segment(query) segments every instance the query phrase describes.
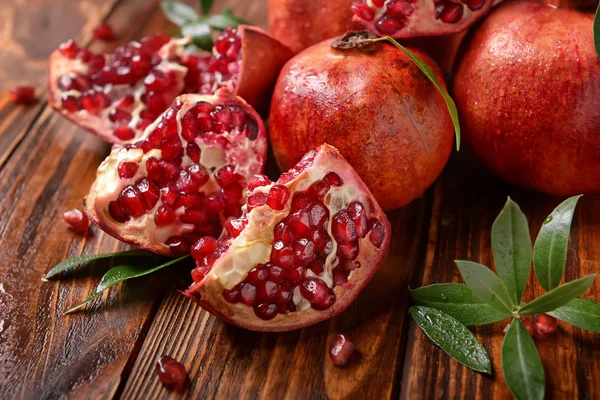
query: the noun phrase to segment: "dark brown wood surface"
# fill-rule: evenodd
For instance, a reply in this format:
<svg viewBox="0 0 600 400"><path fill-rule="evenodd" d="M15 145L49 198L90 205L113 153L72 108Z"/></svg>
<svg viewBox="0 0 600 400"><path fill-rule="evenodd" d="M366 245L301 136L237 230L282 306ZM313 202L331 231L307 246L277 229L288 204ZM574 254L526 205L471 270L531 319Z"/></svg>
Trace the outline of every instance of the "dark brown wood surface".
<svg viewBox="0 0 600 400"><path fill-rule="evenodd" d="M388 215L395 230L389 258L357 301L337 318L300 331L281 334L259 334L231 327L207 313L177 292L190 282L185 266L131 281L112 289L83 313L64 316L62 310L88 296L109 264L84 271L75 279L42 283L41 277L55 264L70 256L126 249L124 245L93 227L85 238L72 233L63 226L62 212L79 206L95 175L96 168L109 151L109 146L63 119L47 107L45 84L48 54L61 42L73 36L94 50L108 50L131 39L169 28L154 0L40 0L32 1L4 0L0 6L0 398L203 398L428 398L509 398L500 367L500 348L505 322L475 329L493 358L494 378L476 374L454 362L432 344L408 317L408 286L459 280L453 259L467 259L491 265L490 227L508 195L517 201L528 216L532 233L538 230L544 217L562 200L515 188L487 174L463 152L454 155L444 173L423 198ZM558 335L537 342L547 374L547 392L551 398L600 399L600 337L562 324ZM578 207L568 255L567 280L600 270L600 196L584 196ZM185 363L191 382L185 392L172 393L164 389L154 373L155 360L165 353ZM349 333L361 354L360 361L345 369L334 368L325 353L329 338L337 332ZM266 0L217 0L216 10L229 7L254 24L266 27ZM29 108L12 104L6 91L15 84L27 82L37 87L40 101ZM120 40L109 44L91 41L91 29L105 18L116 30ZM586 296L600 301L600 283L596 283ZM539 294L541 289L531 284L524 296Z"/></svg>

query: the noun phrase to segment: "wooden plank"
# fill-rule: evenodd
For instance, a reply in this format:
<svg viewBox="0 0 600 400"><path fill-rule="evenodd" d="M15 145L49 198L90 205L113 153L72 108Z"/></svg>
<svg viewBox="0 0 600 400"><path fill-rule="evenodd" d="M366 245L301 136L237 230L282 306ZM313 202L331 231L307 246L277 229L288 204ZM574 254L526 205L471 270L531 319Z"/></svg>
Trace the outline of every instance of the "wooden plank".
<svg viewBox="0 0 600 400"><path fill-rule="evenodd" d="M490 235L492 223L509 195L517 202L528 217L533 239L537 234L544 219L562 199L513 187L491 176L465 157L452 161L435 188L427 254L422 274L415 273L413 287L444 282L459 282L459 273L452 260L466 259L492 266ZM400 397L404 399L417 398L429 399L456 398L510 398L510 393L504 382L500 356L503 331L509 320L488 326L477 327L475 331L489 352L493 362L494 378L475 373L455 362L433 344L411 320ZM600 394L600 339L598 335L587 333L561 322L559 333L549 338L536 341L546 372L547 392L551 398L598 398ZM567 264L566 281L600 271L600 195L583 196L578 207L577 216L573 224ZM533 282L533 273L524 296L525 302L543 293L543 289ZM595 283L586 296L596 301L600 300L600 283Z"/></svg>

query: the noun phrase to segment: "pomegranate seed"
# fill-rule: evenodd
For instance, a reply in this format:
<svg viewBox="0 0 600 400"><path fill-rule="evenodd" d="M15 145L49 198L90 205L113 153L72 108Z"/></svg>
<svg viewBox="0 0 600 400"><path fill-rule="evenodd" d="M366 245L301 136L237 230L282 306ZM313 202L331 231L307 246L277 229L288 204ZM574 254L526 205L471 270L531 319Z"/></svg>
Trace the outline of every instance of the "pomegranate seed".
<svg viewBox="0 0 600 400"><path fill-rule="evenodd" d="M370 232L369 239L373 245L374 245L378 248L380 248L383 242L384 237L385 233L383 225L378 219L371 218L368 223Z"/></svg>
<svg viewBox="0 0 600 400"><path fill-rule="evenodd" d="M348 205L347 212L350 218L353 222L355 226L357 235L361 238L364 238L368 232L368 225L365 211L362 203L357 201L353 201Z"/></svg>
<svg viewBox="0 0 600 400"><path fill-rule="evenodd" d="M172 136L163 140L160 147L162 151L162 158L165 160L171 161L182 155L183 155L183 148L180 139L176 136Z"/></svg>
<svg viewBox="0 0 600 400"><path fill-rule="evenodd" d="M387 16L382 16L375 24L376 29L381 33L385 35L392 35L396 33L403 28L404 24L396 19L391 18Z"/></svg>
<svg viewBox="0 0 600 400"><path fill-rule="evenodd" d="M197 192L200 188L200 182L191 174L186 170L180 172L179 178L176 183L177 189L185 193L190 193Z"/></svg>
<svg viewBox="0 0 600 400"><path fill-rule="evenodd" d="M9 93L11 100L18 104L34 104L37 100L35 96L35 89L30 86L17 86L9 90Z"/></svg>
<svg viewBox="0 0 600 400"><path fill-rule="evenodd" d="M88 231L89 221L87 215L78 209L73 209L64 213L63 216L65 222L73 231L84 234Z"/></svg>
<svg viewBox="0 0 600 400"><path fill-rule="evenodd" d="M197 261L201 260L205 256L215 252L217 248L217 241L215 238L206 236L200 239L192 246L191 251L192 257Z"/></svg>
<svg viewBox="0 0 600 400"><path fill-rule="evenodd" d="M108 208L110 216L116 221L122 223L126 222L130 218L123 210L117 201L111 201Z"/></svg>
<svg viewBox="0 0 600 400"><path fill-rule="evenodd" d="M327 183L331 186L334 186L339 187L343 185L343 182L339 175L334 172L330 171L332 172L329 172L324 176L323 181Z"/></svg>
<svg viewBox="0 0 600 400"><path fill-rule="evenodd" d="M290 228L292 233L297 237L306 237L310 232L310 219L308 213L304 211L300 211L286 217L287 224Z"/></svg>
<svg viewBox="0 0 600 400"><path fill-rule="evenodd" d="M535 330L536 336L541 338L551 334L555 332L558 328L558 320L550 315L544 314L534 315L535 323Z"/></svg>
<svg viewBox="0 0 600 400"><path fill-rule="evenodd" d="M290 193L288 188L282 185L276 185L271 187L266 203L270 207L274 210L282 210L290 197Z"/></svg>
<svg viewBox="0 0 600 400"><path fill-rule="evenodd" d="M407 19L405 18L412 14L414 10L412 6L408 3L403 1L396 1L388 4L387 11L387 15L396 20L403 21Z"/></svg>
<svg viewBox="0 0 600 400"><path fill-rule="evenodd" d="M81 106L79 98L76 97L71 95L63 95L61 99L62 107L66 110L70 112L77 112L77 111L81 110Z"/></svg>
<svg viewBox="0 0 600 400"><path fill-rule="evenodd" d="M206 207L208 211L215 213L219 213L223 211L225 206L225 205L221 196L220 193L216 193L209 195L206 200Z"/></svg>
<svg viewBox="0 0 600 400"><path fill-rule="evenodd" d="M223 296L226 300L227 301L231 303L235 303L239 302L239 290L235 288L231 290L224 290L223 292Z"/></svg>
<svg viewBox="0 0 600 400"><path fill-rule="evenodd" d="M337 286L343 285L343 284L347 283L349 274L348 272L343 270L344 269L337 268L333 270L333 283L334 287Z"/></svg>
<svg viewBox="0 0 600 400"><path fill-rule="evenodd" d="M168 84L168 80L164 73L160 70L154 69L144 78L144 83L148 91L161 92L167 89Z"/></svg>
<svg viewBox="0 0 600 400"><path fill-rule="evenodd" d="M165 242L170 248L173 255L177 256L181 256L185 255L189 253L189 244L184 237L171 237Z"/></svg>
<svg viewBox="0 0 600 400"><path fill-rule="evenodd" d="M295 194L294 195L292 199L291 210L292 212L296 211L303 210L307 209L312 202L312 200L308 194L300 192Z"/></svg>
<svg viewBox="0 0 600 400"><path fill-rule="evenodd" d="M199 182L200 186L204 185L210 179L209 174L204 168L200 165L195 164L188 167L187 166L187 171Z"/></svg>
<svg viewBox="0 0 600 400"><path fill-rule="evenodd" d="M166 204L172 206L177 202L179 197L176 191L173 187L168 186L166 187L161 188L161 200Z"/></svg>
<svg viewBox="0 0 600 400"><path fill-rule="evenodd" d="M270 184L271 184L271 182L267 176L258 174L256 175L255 175L251 178L250 179L248 183L248 189L249 191L253 191L257 188L262 186L266 186Z"/></svg>
<svg viewBox="0 0 600 400"><path fill-rule="evenodd" d="M64 56L70 59L75 59L76 56L79 51L79 48L76 43L72 40L68 40L68 41L63 43L59 46L59 50L63 56Z"/></svg>
<svg viewBox="0 0 600 400"><path fill-rule="evenodd" d="M462 2L468 6L471 11L476 11L482 8L485 3L485 0L462 0Z"/></svg>
<svg viewBox="0 0 600 400"><path fill-rule="evenodd" d="M133 186L129 185L122 191L118 199L119 204L124 212L130 216L135 218L140 217L146 213L146 207L140 192Z"/></svg>
<svg viewBox="0 0 600 400"><path fill-rule="evenodd" d="M375 13L373 9L366 4L364 3L354 2L351 7L353 14L357 16L359 18L366 21L371 21L375 18Z"/></svg>
<svg viewBox="0 0 600 400"><path fill-rule="evenodd" d="M179 389L183 387L187 379L187 373L184 365L175 360L169 356L164 355L156 362L155 369L161 382L165 385L173 386Z"/></svg>
<svg viewBox="0 0 600 400"><path fill-rule="evenodd" d="M240 201L243 196L243 189L241 185L234 183L225 188L221 190L222 197L225 203L231 205L240 205Z"/></svg>
<svg viewBox="0 0 600 400"><path fill-rule="evenodd" d="M275 241L280 241L286 245L290 245L293 239L293 235L290 228L285 224L285 223L281 222L275 226L274 231L274 235Z"/></svg>
<svg viewBox="0 0 600 400"><path fill-rule="evenodd" d="M78 90L75 82L72 78L67 75L63 75L58 78L57 84L58 88L63 91Z"/></svg>
<svg viewBox="0 0 600 400"><path fill-rule="evenodd" d="M151 91L147 94L145 103L148 105L148 109L157 115L162 113L167 107L167 105L163 97L156 93Z"/></svg>
<svg viewBox="0 0 600 400"><path fill-rule="evenodd" d="M141 40L141 46L143 50L148 52L153 53L159 50L160 48L171 40L170 36L166 34L160 34L152 36L146 37Z"/></svg>
<svg viewBox="0 0 600 400"><path fill-rule="evenodd" d="M133 177L134 177L137 172L138 168L138 164L131 162L120 162L118 168L118 174L120 178L125 179L129 179Z"/></svg>
<svg viewBox="0 0 600 400"><path fill-rule="evenodd" d="M359 248L357 240L356 242L346 243L339 243L337 249L337 256L342 259L353 260L358 256Z"/></svg>
<svg viewBox="0 0 600 400"><path fill-rule="evenodd" d="M210 267L198 267L194 269L193 269L191 273L193 281L196 282L200 282L210 271Z"/></svg>
<svg viewBox="0 0 600 400"><path fill-rule="evenodd" d="M309 263L314 259L315 252L315 248L314 243L305 239L300 239L294 243L293 248L295 256L296 265L306 266Z"/></svg>
<svg viewBox="0 0 600 400"><path fill-rule="evenodd" d="M110 99L103 92L87 91L81 98L81 102L84 108L89 112L93 114L98 114L102 110L107 107L110 103Z"/></svg>
<svg viewBox="0 0 600 400"><path fill-rule="evenodd" d="M204 209L188 209L184 214L179 217L182 223L192 224L198 226L205 225L208 221L208 212Z"/></svg>
<svg viewBox="0 0 600 400"><path fill-rule="evenodd" d="M346 336L342 334L335 334L332 338L329 344L329 355L334 365L339 367L343 367L349 364L354 353L355 347L352 341Z"/></svg>
<svg viewBox="0 0 600 400"><path fill-rule="evenodd" d="M176 221L176 215L173 209L167 205L163 203L156 211L154 219L156 226L166 226L172 224Z"/></svg>
<svg viewBox="0 0 600 400"><path fill-rule="evenodd" d="M284 284L281 284L278 291L275 297L275 303L279 305L285 304L289 302L292 298L292 293L290 289Z"/></svg>
<svg viewBox="0 0 600 400"><path fill-rule="evenodd" d="M170 183L175 181L178 177L180 173L180 169L179 166L169 162L161 159L159 161L160 181Z"/></svg>
<svg viewBox="0 0 600 400"><path fill-rule="evenodd" d="M260 304L254 308L254 311L256 315L260 318L264 320L270 320L274 318L277 314L278 310L276 305L274 304Z"/></svg>
<svg viewBox="0 0 600 400"><path fill-rule="evenodd" d="M324 271L324 267L322 263L318 261L314 261L308 265L308 269L309 269L315 273L315 274L319 275Z"/></svg>
<svg viewBox="0 0 600 400"><path fill-rule="evenodd" d="M285 269L289 269L295 266L295 258L294 251L290 248L286 246L283 242L276 241L272 248L270 259L274 264L280 267Z"/></svg>
<svg viewBox="0 0 600 400"><path fill-rule="evenodd" d="M253 306L256 300L256 288L253 284L243 283L239 286L241 286L240 294L239 298L241 303L248 306Z"/></svg>
<svg viewBox="0 0 600 400"><path fill-rule="evenodd" d="M225 222L225 227L229 235L234 238L238 237L239 235L247 225L248 221L245 219L238 219L230 218Z"/></svg>
<svg viewBox="0 0 600 400"><path fill-rule="evenodd" d="M257 286L267 279L268 275L268 271L264 268L260 267L256 268L254 268L248 272L248 274L245 281L254 285Z"/></svg>
<svg viewBox="0 0 600 400"><path fill-rule="evenodd" d="M120 121L125 123L126 125L131 119L131 114L127 112L120 109L114 108L109 111L109 112L108 116L111 121L114 122Z"/></svg>
<svg viewBox="0 0 600 400"><path fill-rule="evenodd" d="M269 303L274 301L279 291L279 287L277 283L267 280L263 282L260 282L257 286L257 298L259 302ZM265 276L267 275L265 270Z"/></svg>
<svg viewBox="0 0 600 400"><path fill-rule="evenodd" d="M259 192L258 192L250 194L247 198L246 203L248 207L248 211L252 210L254 208L264 205L267 200L267 194L265 193Z"/></svg>
<svg viewBox="0 0 600 400"><path fill-rule="evenodd" d="M115 39L115 35L113 30L111 26L105 23L96 27L93 31L93 37L97 39L108 41L111 41Z"/></svg>
<svg viewBox="0 0 600 400"><path fill-rule="evenodd" d="M128 95L114 102L115 109L116 108L120 110L129 110L133 105L134 101L134 97L132 95ZM141 116L143 117L143 112L148 110L142 110L142 112ZM150 119L154 119L156 118L152 118Z"/></svg>
<svg viewBox="0 0 600 400"><path fill-rule="evenodd" d="M306 275L306 272L304 268L300 266L299 266L289 269L286 271L287 279L291 285L295 286L301 283L304 279Z"/></svg>
<svg viewBox="0 0 600 400"><path fill-rule="evenodd" d="M443 2L436 6L436 19L440 19L442 22L449 23L457 23L462 19L464 8L462 4L452 2L448 1L449 2Z"/></svg>
<svg viewBox="0 0 600 400"><path fill-rule="evenodd" d="M234 172L235 168L231 165L226 165L214 173L214 177L218 184L223 188L227 187L238 181L240 176Z"/></svg>
<svg viewBox="0 0 600 400"><path fill-rule="evenodd" d="M338 242L343 243L348 243L356 241L357 237L356 228L353 221L351 220L346 211L342 210L333 217L332 226L331 230L334 237Z"/></svg>
<svg viewBox="0 0 600 400"><path fill-rule="evenodd" d="M117 137L122 140L130 140L134 138L135 137L135 133L131 128L126 125L120 125L115 128L113 134Z"/></svg>
<svg viewBox="0 0 600 400"><path fill-rule="evenodd" d="M329 211L324 205L320 203L316 203L311 207L310 211L310 215L311 225L321 227L326 223L329 217Z"/></svg>
<svg viewBox="0 0 600 400"><path fill-rule="evenodd" d="M186 148L186 155L195 163L200 163L200 159L201 153L200 148L194 143L189 143Z"/></svg>
<svg viewBox="0 0 600 400"><path fill-rule="evenodd" d="M375 7L380 8L384 6L386 0L372 0L372 3Z"/></svg>
<svg viewBox="0 0 600 400"><path fill-rule="evenodd" d="M324 199L322 198L326 195L330 188L330 185L324 181L320 180L319 180L315 182L314 182L309 189L309 193L313 196L319 199Z"/></svg>
<svg viewBox="0 0 600 400"><path fill-rule="evenodd" d="M193 208L204 209L204 195L200 193L180 193L180 195L177 199L173 208L177 209L181 207L188 208Z"/></svg>
<svg viewBox="0 0 600 400"><path fill-rule="evenodd" d="M283 280L284 278L284 270L281 268L277 266L270 263L269 262L265 268L266 272L267 270L268 278L271 280L275 282L279 282Z"/></svg>
<svg viewBox="0 0 600 400"><path fill-rule="evenodd" d="M323 310L329 308L335 301L335 294L320 278L308 277L302 283L300 287L300 291L303 297L311 303L312 307L319 310Z"/></svg>
<svg viewBox="0 0 600 400"><path fill-rule="evenodd" d="M137 188L142 197L147 209L151 209L157 204L160 193L160 189L155 185L151 182L144 178L136 183Z"/></svg>

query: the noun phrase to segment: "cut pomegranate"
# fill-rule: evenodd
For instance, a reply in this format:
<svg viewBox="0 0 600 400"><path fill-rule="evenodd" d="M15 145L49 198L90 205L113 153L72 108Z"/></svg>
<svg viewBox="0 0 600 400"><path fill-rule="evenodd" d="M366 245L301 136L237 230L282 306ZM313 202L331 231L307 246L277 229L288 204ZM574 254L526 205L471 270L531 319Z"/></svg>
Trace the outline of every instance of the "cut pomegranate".
<svg viewBox="0 0 600 400"><path fill-rule="evenodd" d="M35 94L35 89L30 86L17 86L9 90L9 93L11 100L18 104L25 104L27 105L35 103L37 100Z"/></svg>
<svg viewBox="0 0 600 400"><path fill-rule="evenodd" d="M159 377L159 380L166 386L176 389L181 389L185 384L187 380L187 374L185 366L171 357L164 355L156 362L155 369Z"/></svg>
<svg viewBox="0 0 600 400"><path fill-rule="evenodd" d="M64 43L51 55L49 76L50 104L65 116L108 142L121 144L141 136L143 132L172 102L181 93L213 94L222 86L245 98L252 106L259 107L269 100L270 91L280 69L292 54L290 50L258 28L242 25L237 30L228 28L216 40L213 52L190 54L184 49L189 39L173 39L164 34L147 37L138 42L134 41L110 54L95 54L80 48L72 41Z"/></svg>
<svg viewBox="0 0 600 400"><path fill-rule="evenodd" d="M274 198L271 206L268 201L245 209L245 214L239 219L230 221L217 244L210 247L200 242L193 247L208 249L193 254L198 266L191 274L195 282L186 293L207 310L237 326L260 331L284 331L296 329L330 318L344 310L366 285L387 254L391 232L389 221L363 182L336 149L324 144L316 151L311 151L292 169L281 176L277 182L266 182L264 177L255 178L251 182L261 181L263 186L256 186L249 194L249 199L263 192L265 199ZM383 237L375 244L370 239L365 220L378 221L370 226L376 230L383 226ZM327 190L312 191L315 186L327 186Z"/></svg>
<svg viewBox="0 0 600 400"><path fill-rule="evenodd" d="M266 135L264 125L256 112L240 98L234 96L226 89L221 89L214 95L183 95L177 98L173 105L148 128L142 137L122 147L116 147L98 169L97 177L85 201L86 211L92 220L111 235L135 246L166 255L177 255L189 253L191 245L204 236L218 236L226 219L240 216L245 194L243 190L249 177L262 171L266 155Z"/></svg>
<svg viewBox="0 0 600 400"><path fill-rule="evenodd" d="M494 3L494 0L361 0L353 2L351 9L354 15L353 20L360 23L377 35L382 37L387 35L397 38L405 38L425 36L438 36L458 32L464 30L489 12Z"/></svg>
<svg viewBox="0 0 600 400"><path fill-rule="evenodd" d="M73 209L64 213L63 216L65 222L73 231L84 234L88 231L89 224L89 220L86 214L81 211L82 210L77 209Z"/></svg>
<svg viewBox="0 0 600 400"><path fill-rule="evenodd" d="M342 367L347 366L351 360L352 356L353 356L355 347L353 342L345 335L341 334L335 334L332 338L329 344L329 355L331 359L335 366Z"/></svg>
<svg viewBox="0 0 600 400"><path fill-rule="evenodd" d="M111 26L105 23L96 27L93 31L93 37L97 39L108 41L111 41L115 39L115 34Z"/></svg>

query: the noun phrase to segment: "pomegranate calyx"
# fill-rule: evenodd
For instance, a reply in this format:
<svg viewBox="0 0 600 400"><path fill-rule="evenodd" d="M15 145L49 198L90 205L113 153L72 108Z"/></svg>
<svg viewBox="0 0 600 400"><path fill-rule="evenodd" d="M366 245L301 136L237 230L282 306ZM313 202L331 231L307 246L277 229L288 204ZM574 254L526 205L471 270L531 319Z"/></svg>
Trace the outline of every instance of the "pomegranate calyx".
<svg viewBox="0 0 600 400"><path fill-rule="evenodd" d="M371 46L374 43L373 40L378 38L378 36L369 31L363 31L348 32L341 37L337 39L332 42L332 47L336 49L360 49Z"/></svg>

